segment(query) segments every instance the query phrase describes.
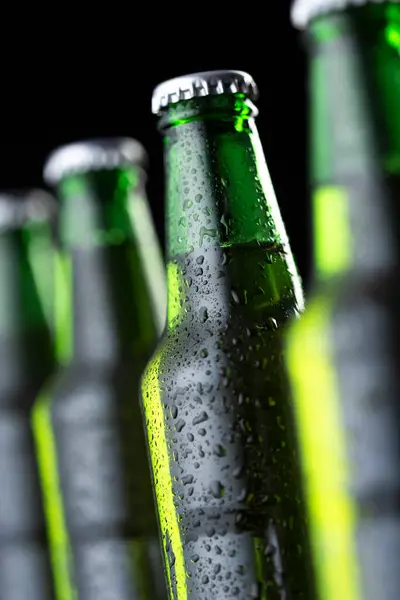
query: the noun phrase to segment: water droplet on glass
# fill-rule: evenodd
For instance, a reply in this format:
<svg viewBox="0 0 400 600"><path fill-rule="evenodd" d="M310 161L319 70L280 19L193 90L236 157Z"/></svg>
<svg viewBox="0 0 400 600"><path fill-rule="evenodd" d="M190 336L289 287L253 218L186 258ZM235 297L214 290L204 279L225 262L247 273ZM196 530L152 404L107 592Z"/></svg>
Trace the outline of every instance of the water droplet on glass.
<svg viewBox="0 0 400 600"><path fill-rule="evenodd" d="M176 422L175 427L178 432L181 432L184 427L186 424L186 422L182 419L180 419Z"/></svg>
<svg viewBox="0 0 400 600"><path fill-rule="evenodd" d="M223 226L225 227L226 233L228 233L229 229L227 218L225 214L224 213L221 217L220 221Z"/></svg>
<svg viewBox="0 0 400 600"><path fill-rule="evenodd" d="M199 315L200 319L203 323L207 321L208 317L208 312L206 308L205 307L201 307L199 310Z"/></svg>
<svg viewBox="0 0 400 600"><path fill-rule="evenodd" d="M237 467L233 470L233 476L237 479L241 478L244 472L244 470L243 465L241 465Z"/></svg>
<svg viewBox="0 0 400 600"><path fill-rule="evenodd" d="M227 453L226 449L220 444L215 444L213 450L214 454L217 456L222 457L226 455Z"/></svg>
<svg viewBox="0 0 400 600"><path fill-rule="evenodd" d="M220 481L216 480L215 480L210 483L210 491L215 498L222 498L224 494L224 487Z"/></svg>
<svg viewBox="0 0 400 600"><path fill-rule="evenodd" d="M199 237L199 244L200 248L202 246L204 237L207 236L214 238L217 236L218 232L215 228L209 229L205 227L201 227Z"/></svg>
<svg viewBox="0 0 400 600"><path fill-rule="evenodd" d="M268 323L271 328L276 329L278 328L278 325L276 319L272 318L268 318Z"/></svg>
<svg viewBox="0 0 400 600"><path fill-rule="evenodd" d="M183 477L182 478L182 482L184 485L191 484L193 482L194 476L190 474Z"/></svg>
<svg viewBox="0 0 400 600"><path fill-rule="evenodd" d="M216 576L221 570L221 565L218 563L214 565L213 570L213 572Z"/></svg>
<svg viewBox="0 0 400 600"><path fill-rule="evenodd" d="M237 497L237 501L240 502L244 501L246 499L247 493L247 489L245 486L238 495Z"/></svg>
<svg viewBox="0 0 400 600"><path fill-rule="evenodd" d="M209 525L206 525L205 528L205 532L208 537L213 537L215 534L215 528ZM211 546L207 545L205 547L207 551L209 551L211 550Z"/></svg>
<svg viewBox="0 0 400 600"><path fill-rule="evenodd" d="M233 299L236 304L240 304L240 300L238 295L236 291L235 290L231 290L231 295Z"/></svg>
<svg viewBox="0 0 400 600"><path fill-rule="evenodd" d="M239 595L240 591L239 587L235 586L236 587L232 588L232 595L235 596Z"/></svg>
<svg viewBox="0 0 400 600"><path fill-rule="evenodd" d="M208 420L208 416L206 412L203 411L197 416L193 419L192 423L193 425L197 425Z"/></svg>

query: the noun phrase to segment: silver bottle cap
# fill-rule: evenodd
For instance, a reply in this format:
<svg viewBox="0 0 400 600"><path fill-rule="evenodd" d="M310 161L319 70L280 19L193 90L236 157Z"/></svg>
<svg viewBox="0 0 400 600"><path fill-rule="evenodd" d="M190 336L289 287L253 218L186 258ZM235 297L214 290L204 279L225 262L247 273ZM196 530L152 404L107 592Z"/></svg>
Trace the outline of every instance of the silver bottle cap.
<svg viewBox="0 0 400 600"><path fill-rule="evenodd" d="M105 138L103 139L95 139L69 144L61 147L52 152L45 163L43 176L45 181L48 185L56 185L64 176L87 173L89 171L106 170L134 164L144 166L147 161L147 155L141 143L131 138Z"/></svg>
<svg viewBox="0 0 400 600"><path fill-rule="evenodd" d="M217 70L196 73L174 78L166 81L158 85L153 92L152 101L152 110L153 114L159 114L171 104L175 104L183 100L189 100L196 97L202 97L213 95L243 93L251 100L254 101L258 98L258 90L256 84L251 76L245 72L232 70Z"/></svg>
<svg viewBox="0 0 400 600"><path fill-rule="evenodd" d="M321 15L331 12L344 10L351 7L359 7L371 3L379 4L389 1L387 0L295 0L292 6L291 15L291 19L294 26L300 29L306 28L311 20ZM398 4L400 0L389 0Z"/></svg>
<svg viewBox="0 0 400 600"><path fill-rule="evenodd" d="M57 205L55 199L50 194L43 190L36 189L20 190L12 190L0 191L0 231L21 228L30 223L51 221L55 218L57 211Z"/></svg>

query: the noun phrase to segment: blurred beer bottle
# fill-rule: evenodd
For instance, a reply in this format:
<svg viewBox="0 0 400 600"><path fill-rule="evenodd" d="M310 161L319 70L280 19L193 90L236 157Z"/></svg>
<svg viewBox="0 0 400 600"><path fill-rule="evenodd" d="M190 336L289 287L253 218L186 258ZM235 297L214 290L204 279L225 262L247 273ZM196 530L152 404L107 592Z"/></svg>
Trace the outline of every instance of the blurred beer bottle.
<svg viewBox="0 0 400 600"><path fill-rule="evenodd" d="M254 119L256 115L256 85L248 74L236 71L216 71L190 75L165 82L154 91L152 111L158 115L165 148L168 257L168 321L166 332L142 379L142 396L171 599L180 600L207 600L215 598L286 600L312 599L305 532L288 390L282 353L282 331L289 318L303 308L302 289L278 207Z"/></svg>
<svg viewBox="0 0 400 600"><path fill-rule="evenodd" d="M400 318L399 268L400 222L400 7L394 2L299 0L293 7L293 22L305 30L310 70L311 182L313 198L315 291L304 317L293 326L288 341L288 366L291 374L299 433L302 449L315 563L320 596L324 600L394 600L399 597L400 575L398 560L400 553L400 383L398 342Z"/></svg>
<svg viewBox="0 0 400 600"><path fill-rule="evenodd" d="M52 293L48 275L51 271L52 244L51 225L56 213L56 204L51 196L40 190L0 192L0 597L9 600L53 600L54 596L40 487L30 420L31 410L38 392L55 367L50 326L44 305Z"/></svg>
<svg viewBox="0 0 400 600"><path fill-rule="evenodd" d="M165 278L162 258L145 195L145 151L139 143L131 139L100 139L68 145L56 150L48 159L45 169L45 180L56 187L60 203L59 238L61 247L58 268L62 275L56 288L58 352L64 364L39 400L34 412L34 426L39 457L58 598L64 600L76 596L80 600L107 598L151 600L163 598L166 592L138 393L140 376L162 330L165 319Z"/></svg>

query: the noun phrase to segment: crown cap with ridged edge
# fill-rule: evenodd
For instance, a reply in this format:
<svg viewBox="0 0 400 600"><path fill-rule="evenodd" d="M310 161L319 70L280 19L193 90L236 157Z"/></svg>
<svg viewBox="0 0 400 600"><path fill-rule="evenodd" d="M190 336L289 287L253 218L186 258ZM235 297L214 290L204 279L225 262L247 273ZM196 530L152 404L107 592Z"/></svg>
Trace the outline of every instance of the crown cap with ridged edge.
<svg viewBox="0 0 400 600"><path fill-rule="evenodd" d="M293 3L291 13L291 18L293 25L300 29L306 28L311 20L321 15L336 11L341 11L351 7L360 7L370 3L377 4L381 4L385 2L399 3L400 0L295 0Z"/></svg>
<svg viewBox="0 0 400 600"><path fill-rule="evenodd" d="M40 189L22 189L20 190L10 190L0 191L0 231L16 229L21 228L30 223L37 223L51 221L55 218L57 211L57 205L53 196L45 191Z"/></svg>
<svg viewBox="0 0 400 600"><path fill-rule="evenodd" d="M49 185L56 185L63 177L75 174L83 174L90 171L105 170L132 165L146 166L147 160L147 154L140 142L131 138L98 138L65 145L58 148L51 153L46 161L43 174L45 182Z"/></svg>
<svg viewBox="0 0 400 600"><path fill-rule="evenodd" d="M169 106L183 100L189 100L196 97L202 97L213 95L243 93L251 100L254 101L258 98L258 90L256 84L251 76L245 72L233 70L214 70L186 75L168 80L158 85L153 92L152 101L152 110L153 114L159 114Z"/></svg>

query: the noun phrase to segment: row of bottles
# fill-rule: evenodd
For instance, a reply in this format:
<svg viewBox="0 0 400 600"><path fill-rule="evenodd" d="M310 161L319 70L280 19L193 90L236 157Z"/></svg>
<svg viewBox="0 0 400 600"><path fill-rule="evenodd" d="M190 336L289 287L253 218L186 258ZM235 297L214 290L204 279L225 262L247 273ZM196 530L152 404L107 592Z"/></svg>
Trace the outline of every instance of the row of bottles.
<svg viewBox="0 0 400 600"><path fill-rule="evenodd" d="M315 291L304 315L303 292L272 185L255 122L258 90L251 76L239 71L211 71L169 80L156 88L151 105L164 141L167 250L165 271L145 194L145 153L140 144L128 138L79 142L54 151L45 165L44 178L58 200L41 191L0 195L0 528L0 600L224 600L395 600L400 585L397 562L400 539L397 497L399 444L397 353L398 168L397 85L400 62L400 8L396 2L297 0L292 20L303 29L310 53L311 165L314 223Z"/></svg>
<svg viewBox="0 0 400 600"><path fill-rule="evenodd" d="M29 593L34 598L65 600L184 598L280 598L291 590L299 597L309 597L307 529L303 510L294 431L283 359L282 327L303 309L302 289L279 212L255 123L257 89L250 76L240 72L222 70L170 81L156 89L153 102L165 140L166 168L168 312L165 329L164 272L144 193L144 152L133 139L97 140L70 145L55 151L48 160L43 175L58 199L55 249L42 272L47 276L47 310L40 312L39 330L47 332L47 347L52 357L38 381L17 417L32 448L22 455L30 461L19 468L18 505L4 487L20 525L30 492L20 493L28 472L35 485L37 524L5 538L1 561L11 550L20 557L12 572L4 569L10 585L0 584L8 600L18 600ZM45 360L44 342L35 338L28 350L37 360ZM184 84L191 90L184 102L169 102ZM8 460L5 468L11 481L17 482L14 464ZM32 299L19 284L18 291L32 311ZM140 412L139 383L142 373L143 419ZM30 555L21 557L21 546L30 546ZM161 547L165 557L165 582L160 556ZM48 527L43 527L40 497ZM20 573L20 588L14 584L16 573ZM162 339L146 368L160 335ZM157 535L156 505L161 539ZM151 468L146 458L146 435ZM17 409L14 404L2 421ZM152 498L150 469L156 502ZM40 553L42 569L35 564ZM7 453L17 456L16 446ZM36 581L27 575L35 570Z"/></svg>

